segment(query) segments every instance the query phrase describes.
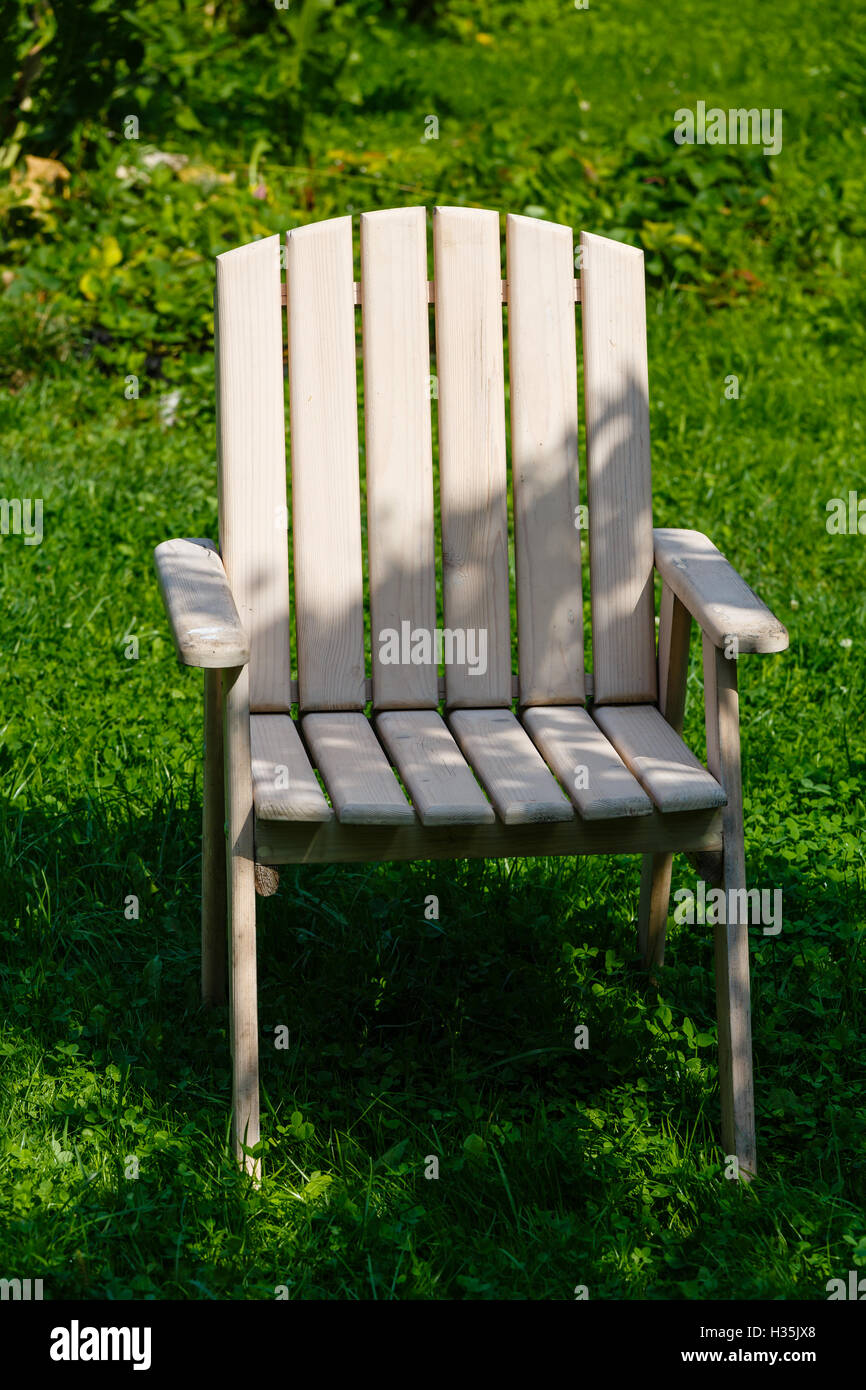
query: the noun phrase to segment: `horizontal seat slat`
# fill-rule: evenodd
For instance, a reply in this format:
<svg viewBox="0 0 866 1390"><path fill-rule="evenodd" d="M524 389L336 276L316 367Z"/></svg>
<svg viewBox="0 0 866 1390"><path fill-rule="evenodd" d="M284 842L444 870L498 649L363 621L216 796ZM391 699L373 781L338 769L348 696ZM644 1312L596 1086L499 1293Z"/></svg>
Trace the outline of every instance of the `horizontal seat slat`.
<svg viewBox="0 0 866 1390"><path fill-rule="evenodd" d="M644 815L652 813L653 803L585 709L570 707L531 707L523 713L523 723L546 762L562 784L584 820L597 820Z"/></svg>
<svg viewBox="0 0 866 1390"><path fill-rule="evenodd" d="M437 712L430 710L388 711L379 714L376 720L377 731L410 794L418 817L425 826L449 824L487 824L496 821L494 810L485 798L451 733Z"/></svg>
<svg viewBox="0 0 866 1390"><path fill-rule="evenodd" d="M307 714L301 719L302 730L313 760L323 779L340 822L349 825L415 825L415 814L406 799L366 716L361 713L320 712Z"/></svg>
<svg viewBox="0 0 866 1390"><path fill-rule="evenodd" d="M251 747L253 794L256 816L261 820L322 822L333 819L334 813L321 790L294 721L288 714L252 714L251 719Z"/></svg>
<svg viewBox="0 0 866 1390"><path fill-rule="evenodd" d="M571 820L574 816L574 810L531 740L510 709L494 709L487 710L455 710L449 715L449 724L463 753L484 787L501 821L508 825Z"/></svg>
<svg viewBox="0 0 866 1390"><path fill-rule="evenodd" d="M695 811L726 805L725 792L654 706L639 706L607 706L594 708L593 717L659 810L666 812Z"/></svg>

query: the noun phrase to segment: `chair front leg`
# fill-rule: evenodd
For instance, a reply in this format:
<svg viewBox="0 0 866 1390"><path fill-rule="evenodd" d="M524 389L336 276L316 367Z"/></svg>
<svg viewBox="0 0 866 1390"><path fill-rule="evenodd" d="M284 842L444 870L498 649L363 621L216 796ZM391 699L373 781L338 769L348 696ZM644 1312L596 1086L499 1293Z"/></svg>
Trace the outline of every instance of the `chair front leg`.
<svg viewBox="0 0 866 1390"><path fill-rule="evenodd" d="M725 790L728 802L723 811L722 885L725 893L725 920L714 926L715 965L719 1043L719 1064L722 1116L722 1139L726 1154L737 1156L740 1177L748 1179L756 1175L756 1153L750 1007L748 912L746 892L740 750L737 663L704 636L703 650L708 768Z"/></svg>
<svg viewBox="0 0 866 1390"><path fill-rule="evenodd" d="M201 953L201 991L204 1005L213 1006L224 1003L226 995L227 894L222 693L222 671L217 669L204 669L204 740L202 850Z"/></svg>
<svg viewBox="0 0 866 1390"><path fill-rule="evenodd" d="M226 670L223 690L225 745L225 793L227 820L227 864L228 918L230 949L230 1008L233 1087L233 1145L238 1162L259 1182L261 1174L260 1161L244 1154L244 1146L253 1147L260 1141L259 1107L254 826L251 765L248 667Z"/></svg>
<svg viewBox="0 0 866 1390"><path fill-rule="evenodd" d="M665 583L662 593L659 632L658 669L659 711L678 734L682 732L685 704L691 618L687 610ZM649 968L663 962L673 857L670 852L643 855L638 924L639 949L645 965Z"/></svg>

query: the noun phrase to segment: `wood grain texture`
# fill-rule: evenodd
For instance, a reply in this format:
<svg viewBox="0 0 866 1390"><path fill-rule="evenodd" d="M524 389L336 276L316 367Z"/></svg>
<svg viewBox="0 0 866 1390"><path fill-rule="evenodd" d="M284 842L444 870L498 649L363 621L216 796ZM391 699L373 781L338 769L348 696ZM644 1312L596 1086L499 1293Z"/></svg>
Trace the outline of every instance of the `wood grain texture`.
<svg viewBox="0 0 866 1390"><path fill-rule="evenodd" d="M594 709L594 718L659 810L666 812L706 809L724 804L724 793L716 780L710 775L654 706L608 706Z"/></svg>
<svg viewBox="0 0 866 1390"><path fill-rule="evenodd" d="M662 589L660 612L658 656L659 711L678 735L682 733L685 709L692 616L665 582Z"/></svg>
<svg viewBox="0 0 866 1390"><path fill-rule="evenodd" d="M314 713L302 717L302 730L312 758L323 779L340 823L348 825L415 825L415 813L405 797L369 722L362 713Z"/></svg>
<svg viewBox="0 0 866 1390"><path fill-rule="evenodd" d="M174 539L163 542L154 549L154 561L159 585L179 659L182 664L208 669L224 669L247 664L250 658L250 643L240 619L220 556L212 541L205 539Z"/></svg>
<svg viewBox="0 0 866 1390"><path fill-rule="evenodd" d="M508 215L506 222L509 305L510 407L520 693L520 705L576 704L584 701L580 532L576 524L579 502L577 380L572 228L525 217Z"/></svg>
<svg viewBox="0 0 866 1390"><path fill-rule="evenodd" d="M691 616L665 583L662 590L658 648L659 711L678 735L682 733L688 671ZM642 865L638 920L638 943L646 967L663 964L673 858L670 853L645 856Z"/></svg>
<svg viewBox="0 0 866 1390"><path fill-rule="evenodd" d="M454 710L449 717L449 724L464 755L481 782L501 821L508 826L532 823L565 821L574 819L574 810L527 734L510 709L495 709L488 710Z"/></svg>
<svg viewBox="0 0 866 1390"><path fill-rule="evenodd" d="M250 702L253 710L288 710L290 706L290 625L288 555L286 524L286 476L281 314L278 300L280 277L279 237L272 236L216 257L215 324L220 551L235 604L250 642Z"/></svg>
<svg viewBox="0 0 866 1390"><path fill-rule="evenodd" d="M227 869L226 860L222 678L220 671L210 668L204 672L204 724L201 929L201 991L203 1004L210 1007L224 1003L226 995L227 917Z"/></svg>
<svg viewBox="0 0 866 1390"><path fill-rule="evenodd" d="M256 852L258 860L270 863L361 863L419 860L607 854L637 854L670 851L717 851L721 843L721 811L666 815L654 810L651 815L604 821L585 821L574 815L567 821L504 826L499 820L494 825L406 826L351 826L335 821L323 824L275 822L257 826Z"/></svg>
<svg viewBox="0 0 866 1390"><path fill-rule="evenodd" d="M437 665L382 661L382 634L402 634L404 624L432 635L436 622L434 522L430 392L429 319L426 289L426 214L422 207L364 213L360 218L368 548L371 618L371 656L374 704L378 708L435 708L438 700Z"/></svg>
<svg viewBox="0 0 866 1390"><path fill-rule="evenodd" d="M654 531L655 564L663 578L714 645L723 649L733 635L737 637L739 654L781 652L789 646L787 630L705 535L694 530L658 527Z"/></svg>
<svg viewBox="0 0 866 1390"><path fill-rule="evenodd" d="M494 809L487 801L446 725L435 710L413 710L409 711L385 711L377 716L376 725L379 736L410 794L414 808L422 824L426 826L457 823L482 824L495 822Z"/></svg>
<svg viewBox="0 0 866 1390"><path fill-rule="evenodd" d="M252 791L250 743L249 667L226 671L223 677L228 924L230 952L229 992L233 1090L233 1143L237 1161L258 1181L261 1175L260 1160L244 1152L244 1147L254 1147L260 1139L255 885L254 868L254 813Z"/></svg>
<svg viewBox="0 0 866 1390"><path fill-rule="evenodd" d="M287 299L293 534L298 672L301 710L362 709L365 673L363 626L363 599L351 217L343 217L292 230L287 235Z"/></svg>
<svg viewBox="0 0 866 1390"><path fill-rule="evenodd" d="M749 1180L757 1173L752 1060L748 916L745 900L746 886L740 752L738 679L737 661L728 659L706 634L703 638L705 705L708 766L726 792L727 803L723 812L723 886L726 896L725 921L714 925L714 940L719 1050L719 1071L722 1115L722 1139L725 1152L738 1157L740 1177Z"/></svg>
<svg viewBox="0 0 866 1390"><path fill-rule="evenodd" d="M663 965L667 920L669 910L673 857L671 852L645 854L642 858L638 913L638 946L643 965L650 970L657 965Z"/></svg>
<svg viewBox="0 0 866 1390"><path fill-rule="evenodd" d="M373 686L371 678L365 678L365 704L373 701ZM440 702L444 700L446 693L444 676L437 677L437 694ZM592 676L591 672L586 672L584 677L586 690L586 696L587 700L592 700ZM515 673L512 677L512 700L517 700L519 693L518 677ZM294 679L291 684L292 698L293 705L298 703L298 682Z"/></svg>
<svg viewBox="0 0 866 1390"><path fill-rule="evenodd" d="M428 280L426 284L427 304L432 305L435 301L435 288L434 281ZM356 281L353 285L353 297L355 305L360 305L362 301L362 288L361 283ZM573 282L573 298L576 303L580 303L580 281L577 276ZM508 302L508 280L501 280L501 296L503 304ZM285 307L287 300L285 283L280 288L280 304ZM368 215L362 213L362 217Z"/></svg>
<svg viewBox="0 0 866 1390"><path fill-rule="evenodd" d="M596 704L653 702L657 696L654 630L652 509L643 252L635 248L585 232L581 234L581 275L593 653Z"/></svg>
<svg viewBox="0 0 866 1390"><path fill-rule="evenodd" d="M325 821L333 818L333 812L322 792L306 752L295 722L288 714L252 715L251 722L251 746L253 794L257 820L298 820Z"/></svg>
<svg viewBox="0 0 866 1390"><path fill-rule="evenodd" d="M508 706L511 698L511 668L503 358L499 218L496 212L462 208L434 209L435 318L438 383L439 456L445 626L487 642L486 670L473 673L468 662L446 665L447 704L450 708Z"/></svg>
<svg viewBox="0 0 866 1390"><path fill-rule="evenodd" d="M650 814L654 805L605 736L584 709L571 707L532 707L523 712L523 723L545 761L569 796L584 820L598 820Z"/></svg>

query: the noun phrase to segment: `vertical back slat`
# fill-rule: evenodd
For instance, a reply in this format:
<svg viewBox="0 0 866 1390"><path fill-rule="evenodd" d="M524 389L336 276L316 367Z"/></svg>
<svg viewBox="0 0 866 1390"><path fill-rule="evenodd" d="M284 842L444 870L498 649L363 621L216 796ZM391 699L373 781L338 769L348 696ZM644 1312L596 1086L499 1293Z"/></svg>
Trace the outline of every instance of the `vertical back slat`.
<svg viewBox="0 0 866 1390"><path fill-rule="evenodd" d="M239 614L250 639L251 653L249 673L251 709L262 711L290 710L290 629L282 346L279 238L275 235L216 257L215 324L216 347L220 550Z"/></svg>
<svg viewBox="0 0 866 1390"><path fill-rule="evenodd" d="M597 704L654 702L657 695L653 606L653 553L644 263L642 251L609 239L581 233L581 295L583 331L594 682L594 699Z"/></svg>
<svg viewBox="0 0 866 1390"><path fill-rule="evenodd" d="M458 208L434 209L434 258L444 610L446 631L457 632L457 642L474 643L474 661L446 661L446 697L449 707L479 708L511 705L511 680L501 275L498 213L492 211ZM480 656L486 644L484 671ZM456 644L451 656L461 654Z"/></svg>
<svg viewBox="0 0 866 1390"><path fill-rule="evenodd" d="M379 709L435 708L438 701L437 668L431 654L436 617L434 515L430 403L429 318L427 295L426 217L422 207L364 213L360 222L369 580L370 584L373 703ZM412 640L412 634L424 633L430 650Z"/></svg>
<svg viewBox="0 0 866 1390"><path fill-rule="evenodd" d="M364 704L363 588L359 482L352 239L351 217L343 217L290 231L287 235L287 298L295 600L300 707L305 711L362 709Z"/></svg>
<svg viewBox="0 0 866 1390"><path fill-rule="evenodd" d="M520 703L525 706L583 703L584 697L581 562L577 509L579 504L577 376L572 228L511 214L506 219L512 464L517 602Z"/></svg>

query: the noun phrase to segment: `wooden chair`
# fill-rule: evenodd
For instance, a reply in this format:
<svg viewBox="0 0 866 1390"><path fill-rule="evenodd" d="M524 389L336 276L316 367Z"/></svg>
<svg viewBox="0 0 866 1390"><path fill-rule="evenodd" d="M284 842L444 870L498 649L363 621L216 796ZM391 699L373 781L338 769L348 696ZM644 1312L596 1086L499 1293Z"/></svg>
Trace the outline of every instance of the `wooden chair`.
<svg viewBox="0 0 866 1390"><path fill-rule="evenodd" d="M239 1161L256 1174L259 1128L255 897L258 866L317 862L630 853L643 855L638 941L648 965L662 960L673 851L699 856L700 873L728 890L728 920L715 928L723 1149L737 1156L741 1176L756 1172L743 826L736 654L783 651L788 633L709 541L695 530L652 529L643 254L633 247L584 232L578 282L570 227L509 215L506 278L501 278L499 214L484 209L436 208L433 218L433 280L428 280L425 209L401 207L360 218L360 284L354 283L352 223L348 215L288 232L283 286L277 235L217 256L215 302L218 421L219 541L173 539L156 548L156 566L180 661L206 670L201 987L209 1004L224 999L228 926L234 1144ZM593 673L584 672L575 302L582 317ZM691 618L702 629L708 763L706 770L681 740ZM366 649L355 308L361 309L370 647ZM290 621L282 314L286 312L290 408L294 629ZM437 399L444 630L438 636L431 397ZM510 573L502 307L507 306L515 569ZM510 594L515 585L519 674L512 675ZM662 579L658 656L654 628L654 567ZM435 306L435 377L431 377L429 305Z"/></svg>

